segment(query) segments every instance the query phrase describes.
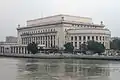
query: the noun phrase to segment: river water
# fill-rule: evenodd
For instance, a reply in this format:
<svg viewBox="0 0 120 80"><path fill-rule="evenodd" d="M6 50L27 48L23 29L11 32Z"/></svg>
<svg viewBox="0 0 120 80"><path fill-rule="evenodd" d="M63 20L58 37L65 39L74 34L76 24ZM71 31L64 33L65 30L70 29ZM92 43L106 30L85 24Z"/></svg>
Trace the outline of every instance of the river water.
<svg viewBox="0 0 120 80"><path fill-rule="evenodd" d="M14 58L9 58L1 57L0 60L0 80L119 80L120 78L120 62L118 61L113 61L95 60L89 60L71 59L32 59Z"/></svg>

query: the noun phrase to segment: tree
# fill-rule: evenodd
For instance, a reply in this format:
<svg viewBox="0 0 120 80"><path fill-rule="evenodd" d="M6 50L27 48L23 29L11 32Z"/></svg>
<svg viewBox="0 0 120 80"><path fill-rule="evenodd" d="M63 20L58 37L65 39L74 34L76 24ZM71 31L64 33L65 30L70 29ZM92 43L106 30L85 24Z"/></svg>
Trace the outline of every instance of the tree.
<svg viewBox="0 0 120 80"><path fill-rule="evenodd" d="M88 50L93 52L96 53L100 54L101 53L105 51L105 49L104 45L98 42L92 41L88 41L88 45L87 46Z"/></svg>
<svg viewBox="0 0 120 80"><path fill-rule="evenodd" d="M110 48L116 50L120 50L120 39L114 39L114 40L110 42Z"/></svg>
<svg viewBox="0 0 120 80"><path fill-rule="evenodd" d="M82 44L81 43L80 49L82 53L86 54L87 48L87 46L85 42Z"/></svg>
<svg viewBox="0 0 120 80"><path fill-rule="evenodd" d="M72 43L69 42L65 44L64 43L65 51L69 52L73 52L74 48L74 45L73 47Z"/></svg>
<svg viewBox="0 0 120 80"><path fill-rule="evenodd" d="M28 52L32 52L30 53L35 54L38 52L38 48L36 43L33 42L29 44L28 43L27 48Z"/></svg>

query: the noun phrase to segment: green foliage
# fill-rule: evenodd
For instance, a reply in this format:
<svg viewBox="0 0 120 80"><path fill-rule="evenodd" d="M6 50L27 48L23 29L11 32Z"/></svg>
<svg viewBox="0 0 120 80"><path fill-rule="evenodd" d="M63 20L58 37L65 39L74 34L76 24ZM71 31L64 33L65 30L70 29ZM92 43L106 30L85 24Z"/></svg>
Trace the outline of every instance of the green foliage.
<svg viewBox="0 0 120 80"><path fill-rule="evenodd" d="M65 49L65 51L69 52L73 52L74 48L74 46L72 45L73 44L69 42L64 45Z"/></svg>
<svg viewBox="0 0 120 80"><path fill-rule="evenodd" d="M101 53L105 51L105 49L104 45L98 42L92 41L88 41L88 45L87 46L88 50L93 51L95 53Z"/></svg>
<svg viewBox="0 0 120 80"><path fill-rule="evenodd" d="M114 40L110 42L110 48L116 50L120 50L120 39L114 39Z"/></svg>
<svg viewBox="0 0 120 80"><path fill-rule="evenodd" d="M79 46L80 51L85 54L86 54L87 48L87 46L85 42Z"/></svg>
<svg viewBox="0 0 120 80"><path fill-rule="evenodd" d="M38 51L37 43L36 45L33 41L32 43L28 44L27 48L28 52L31 52L32 54L36 54Z"/></svg>

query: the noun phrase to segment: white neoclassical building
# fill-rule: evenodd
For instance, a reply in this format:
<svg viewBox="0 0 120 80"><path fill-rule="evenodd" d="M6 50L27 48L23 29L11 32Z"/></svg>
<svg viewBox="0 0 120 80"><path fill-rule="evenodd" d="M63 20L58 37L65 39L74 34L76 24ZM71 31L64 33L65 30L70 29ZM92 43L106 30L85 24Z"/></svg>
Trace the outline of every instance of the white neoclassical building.
<svg viewBox="0 0 120 80"><path fill-rule="evenodd" d="M67 15L54 15L56 16L52 16L30 20L27 21L27 26L23 27L20 27L20 25L17 29L18 33L18 44L21 45L27 45L28 43L35 42L41 45L45 45L46 48L56 47L63 48L63 45L68 42L72 42L72 43L75 48L75 49L79 49L80 44L84 43L82 42L88 42L86 41L92 40L97 41L101 43L108 49L110 48L110 43L111 31L110 33L109 29L105 28L105 26L101 20L101 23L99 24L95 24L92 22L92 18L84 17L75 16Z"/></svg>
<svg viewBox="0 0 120 80"><path fill-rule="evenodd" d="M91 18L85 17L74 16L66 15L54 15L56 16L51 16L27 21L27 26L23 27L18 26L17 30L18 32L17 41L18 39L17 43L12 43L11 41L15 39L11 39L12 37L11 38L10 36L10 40L6 38L7 40L7 42L0 43L0 53L13 53L24 54L28 53L27 48L27 44L34 42L39 44L38 47L40 48L41 46L45 48L49 49L53 47L59 47L59 49L62 49L65 43L70 42L72 43L75 48L75 49L79 49L79 48L81 44L90 40L93 40L102 43L108 50L110 47L110 41L111 33L106 27L105 29L105 24L104 26L102 21L100 24L95 24L93 23Z"/></svg>

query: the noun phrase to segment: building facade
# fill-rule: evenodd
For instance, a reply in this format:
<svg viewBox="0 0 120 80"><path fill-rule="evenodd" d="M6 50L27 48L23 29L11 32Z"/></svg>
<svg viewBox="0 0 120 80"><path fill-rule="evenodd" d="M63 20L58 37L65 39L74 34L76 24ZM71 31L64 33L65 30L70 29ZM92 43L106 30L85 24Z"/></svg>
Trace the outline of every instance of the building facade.
<svg viewBox="0 0 120 80"><path fill-rule="evenodd" d="M28 20L27 22L27 26L25 27L19 27L17 28L18 34L18 44L21 45L21 44L25 45L32 42L35 42L41 45L45 45L47 49L48 48L55 47L63 48L63 45L68 42L72 42L75 49L79 49L80 45L84 42L86 42L90 40L93 40L102 43L108 50L110 47L110 43L111 31L110 33L109 29L105 28L105 26L102 21L100 24L95 24L93 23L91 18L85 17L74 16L66 15L57 15L53 16L42 18L32 20Z"/></svg>

